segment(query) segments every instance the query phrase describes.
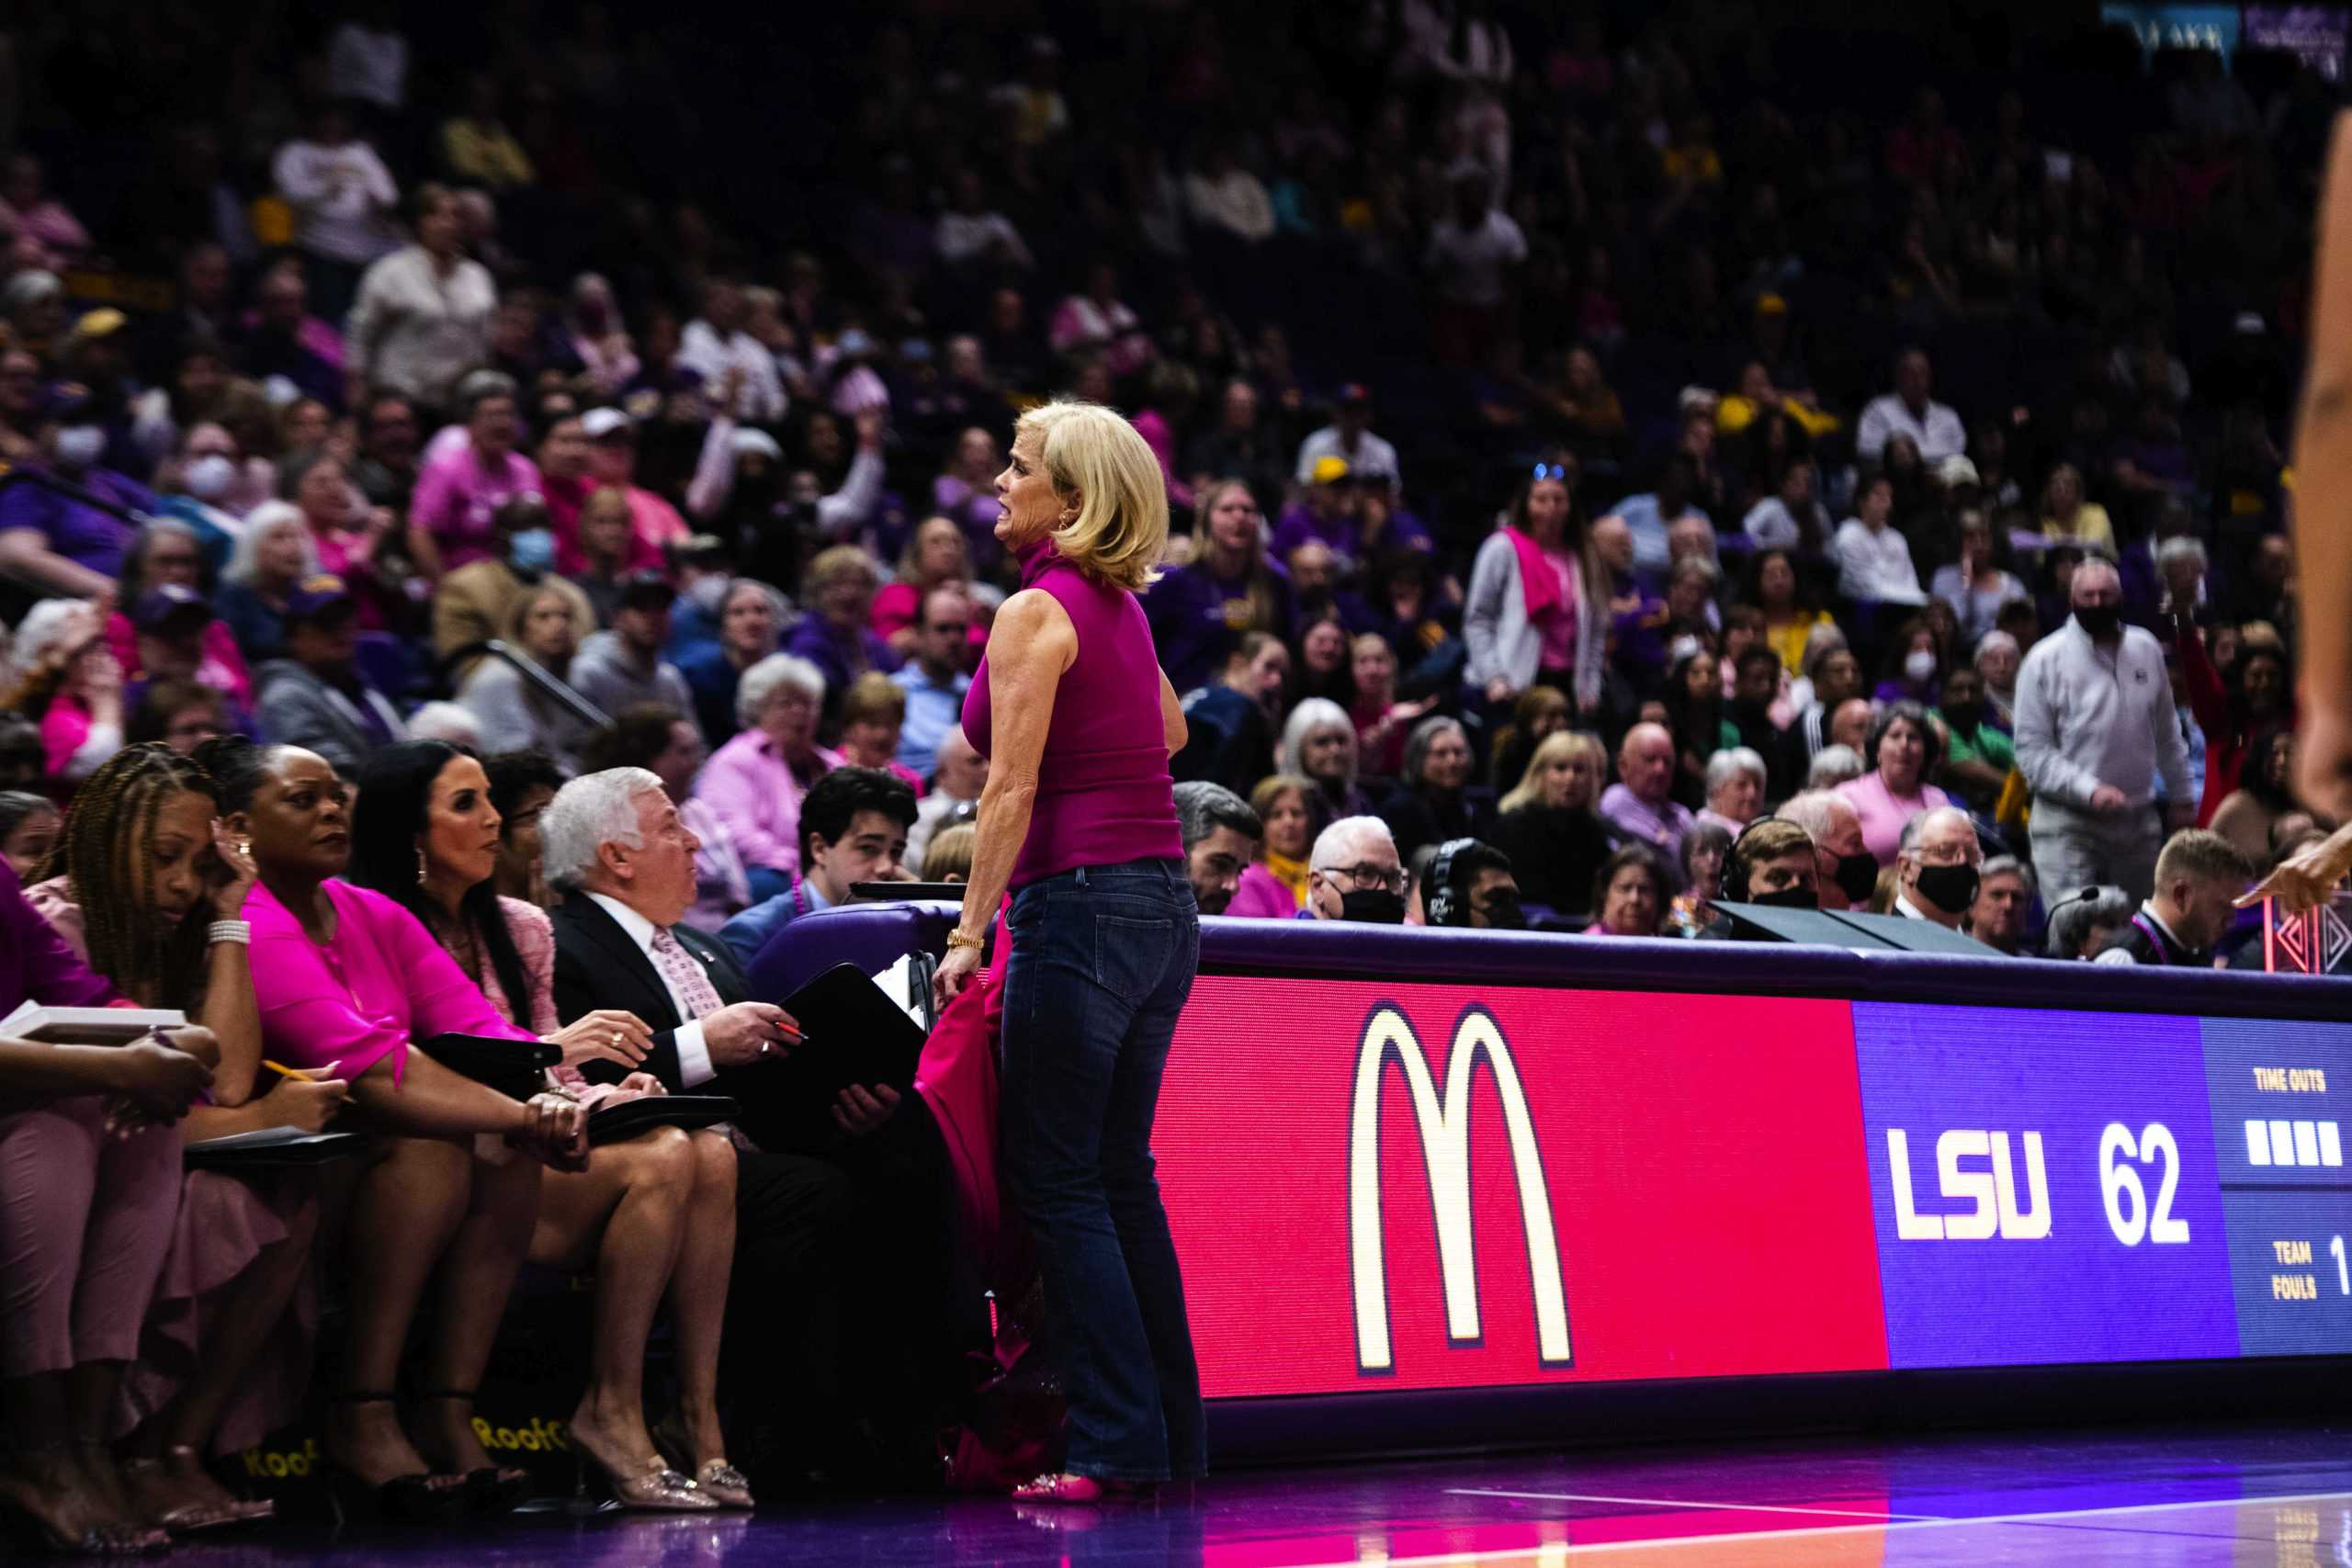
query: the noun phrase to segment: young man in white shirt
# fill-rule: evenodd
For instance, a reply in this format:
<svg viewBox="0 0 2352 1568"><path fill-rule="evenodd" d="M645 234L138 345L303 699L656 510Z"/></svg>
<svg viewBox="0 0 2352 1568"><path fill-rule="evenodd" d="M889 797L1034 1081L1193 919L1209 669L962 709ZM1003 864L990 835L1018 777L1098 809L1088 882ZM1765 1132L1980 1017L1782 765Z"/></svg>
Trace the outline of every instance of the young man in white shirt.
<svg viewBox="0 0 2352 1568"><path fill-rule="evenodd" d="M1948 457L1965 452L1966 430L1953 408L1931 400L1931 371L1926 353L1913 348L1900 355L1894 367L1895 391L1875 399L1866 406L1857 427L1855 455L1864 462L1881 462L1888 438L1897 433L1910 437L1925 465L1932 468Z"/></svg>

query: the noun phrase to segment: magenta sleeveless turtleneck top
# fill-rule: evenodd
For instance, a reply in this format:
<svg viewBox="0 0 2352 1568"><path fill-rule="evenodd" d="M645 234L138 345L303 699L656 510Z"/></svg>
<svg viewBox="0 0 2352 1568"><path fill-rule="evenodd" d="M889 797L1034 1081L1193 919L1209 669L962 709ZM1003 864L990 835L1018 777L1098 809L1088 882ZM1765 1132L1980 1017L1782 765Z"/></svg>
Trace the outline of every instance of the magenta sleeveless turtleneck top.
<svg viewBox="0 0 2352 1568"><path fill-rule="evenodd" d="M1077 633L1078 655L1058 682L1039 771L1038 792L1029 829L1010 881L1013 889L1073 868L1182 855L1160 705L1159 667L1144 612L1133 592L1095 582L1042 540L1020 555L1023 587L1049 592L1067 613ZM992 755L989 670L984 654L961 711L965 736L983 756Z"/></svg>

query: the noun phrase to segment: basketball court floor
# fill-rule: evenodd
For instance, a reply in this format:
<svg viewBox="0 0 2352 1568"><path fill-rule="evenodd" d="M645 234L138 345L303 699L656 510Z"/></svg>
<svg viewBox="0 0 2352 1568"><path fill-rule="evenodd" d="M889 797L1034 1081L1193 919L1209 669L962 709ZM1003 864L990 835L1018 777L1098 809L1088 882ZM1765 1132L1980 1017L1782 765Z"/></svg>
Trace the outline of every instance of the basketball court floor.
<svg viewBox="0 0 2352 1568"><path fill-rule="evenodd" d="M1033 1509L1001 1499L893 1499L770 1506L754 1516L646 1517L550 1506L495 1523L427 1534L377 1528L334 1537L322 1527L285 1524L243 1537L183 1544L170 1561L198 1568L364 1562L413 1568L507 1568L527 1563L635 1568L766 1568L767 1564L998 1565L1001 1568L1167 1564L1203 1568L1285 1568L1348 1564L1558 1568L1585 1561L1615 1568L1716 1568L1720 1565L2132 1565L2149 1568L2352 1568L2352 1431L2305 1425L1823 1438L1235 1472L1154 1500L1083 1508Z"/></svg>

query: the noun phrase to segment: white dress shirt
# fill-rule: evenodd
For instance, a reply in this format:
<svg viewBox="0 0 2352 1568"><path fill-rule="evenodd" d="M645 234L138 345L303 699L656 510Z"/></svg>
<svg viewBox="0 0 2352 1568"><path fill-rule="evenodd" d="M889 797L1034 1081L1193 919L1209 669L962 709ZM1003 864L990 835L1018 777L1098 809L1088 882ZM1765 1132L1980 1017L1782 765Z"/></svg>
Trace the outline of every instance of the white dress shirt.
<svg viewBox="0 0 2352 1568"><path fill-rule="evenodd" d="M659 928L633 908L616 899L596 892L586 896L605 911L645 955L671 998L679 1018L690 1018L692 1010L650 950ZM700 1019L695 1019L676 1028L673 1038L679 1059L681 1086L689 1091L715 1077L717 1070L710 1058Z"/></svg>
<svg viewBox="0 0 2352 1568"><path fill-rule="evenodd" d="M1925 601L1905 536L1889 524L1873 530L1859 518L1849 518L1838 527L1832 547L1839 565L1839 592L1849 599L1921 605Z"/></svg>
<svg viewBox="0 0 2352 1568"><path fill-rule="evenodd" d="M1889 393L1873 400L1866 406L1858 425L1855 446L1857 456L1868 462L1881 462L1888 437L1897 434L1907 435L1917 448L1923 463L1931 468L1946 457L1965 454L1966 430L1957 412L1948 405L1928 401L1924 416L1915 414L1897 394Z"/></svg>
<svg viewBox="0 0 2352 1568"><path fill-rule="evenodd" d="M782 420L788 403L774 355L748 333L739 329L724 338L708 322L697 318L684 328L674 362L702 376L707 389L716 392L722 384L729 370L740 368L744 375L731 412L737 419L756 423L772 423Z"/></svg>

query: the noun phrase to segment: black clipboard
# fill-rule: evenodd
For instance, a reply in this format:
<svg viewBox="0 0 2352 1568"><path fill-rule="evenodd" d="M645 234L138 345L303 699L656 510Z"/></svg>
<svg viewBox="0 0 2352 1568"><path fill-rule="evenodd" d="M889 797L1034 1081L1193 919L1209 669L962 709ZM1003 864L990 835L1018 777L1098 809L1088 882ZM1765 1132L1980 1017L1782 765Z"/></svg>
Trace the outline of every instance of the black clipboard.
<svg viewBox="0 0 2352 1568"><path fill-rule="evenodd" d="M738 1100L727 1096L650 1095L591 1111L587 1134L592 1146L628 1140L666 1125L693 1130L705 1128L734 1119L741 1113Z"/></svg>
<svg viewBox="0 0 2352 1568"><path fill-rule="evenodd" d="M415 1043L438 1064L518 1100L527 1100L541 1090L544 1073L562 1061L561 1048L548 1042L451 1033L441 1034Z"/></svg>
<svg viewBox="0 0 2352 1568"><path fill-rule="evenodd" d="M927 1032L883 987L854 964L842 963L808 981L778 1004L800 1025L807 1040L790 1048L791 1063L832 1094L847 1087L886 1084L904 1093L910 1090Z"/></svg>
<svg viewBox="0 0 2352 1568"><path fill-rule="evenodd" d="M283 1126L189 1143L184 1146L184 1166L191 1169L233 1170L276 1167L309 1167L360 1156L368 1141L360 1134L333 1132L308 1134Z"/></svg>

